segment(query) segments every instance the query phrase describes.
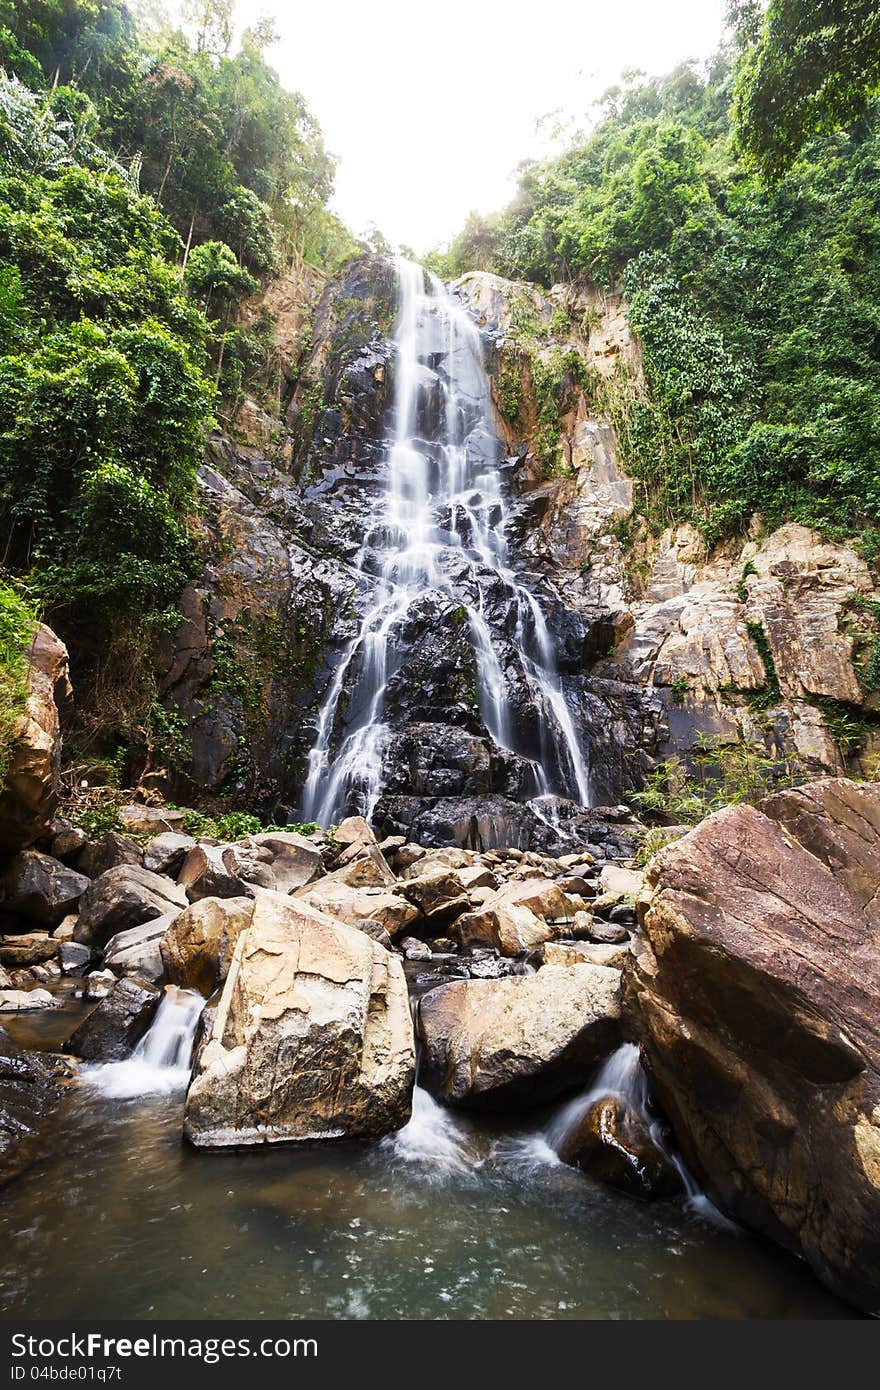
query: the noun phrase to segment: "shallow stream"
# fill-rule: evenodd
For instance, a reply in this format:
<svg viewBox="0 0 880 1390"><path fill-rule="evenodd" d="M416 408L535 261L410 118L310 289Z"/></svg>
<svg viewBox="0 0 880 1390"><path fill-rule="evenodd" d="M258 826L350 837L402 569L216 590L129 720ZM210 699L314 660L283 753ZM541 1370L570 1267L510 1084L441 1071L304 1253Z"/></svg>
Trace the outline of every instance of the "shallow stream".
<svg viewBox="0 0 880 1390"><path fill-rule="evenodd" d="M544 1319L637 1318L820 1318L852 1315L793 1258L694 1209L682 1200L644 1205L616 1194L559 1163L543 1137L550 1116L473 1122L440 1108L419 1089L411 1125L382 1143L269 1148L261 1151L197 1153L181 1141L182 1086L162 1095L119 1097L85 1077L56 1112L34 1167L0 1193L0 1313L3 1317ZM18 1020L35 1043L41 1026ZM56 1016L42 1025L47 1035L62 1022Z"/></svg>

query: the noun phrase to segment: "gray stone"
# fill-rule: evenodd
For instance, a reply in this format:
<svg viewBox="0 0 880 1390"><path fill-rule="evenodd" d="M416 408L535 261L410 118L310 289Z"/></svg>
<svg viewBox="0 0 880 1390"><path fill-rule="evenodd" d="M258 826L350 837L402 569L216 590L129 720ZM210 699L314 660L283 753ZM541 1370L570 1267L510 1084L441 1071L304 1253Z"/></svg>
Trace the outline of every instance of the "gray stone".
<svg viewBox="0 0 880 1390"><path fill-rule="evenodd" d="M129 1055L149 1026L160 1001L160 992L153 986L145 982L126 977L115 982L110 992L83 1021L68 1040L67 1047L72 1053L90 1061L122 1060Z"/></svg>
<svg viewBox="0 0 880 1390"><path fill-rule="evenodd" d="M58 956L62 970L66 974L77 974L82 972L82 968L90 963L92 955L91 949L86 945L70 941L62 941L59 947Z"/></svg>
<svg viewBox="0 0 880 1390"><path fill-rule="evenodd" d="M5 870L0 887L4 906L27 920L52 928L58 925L64 917L74 909L89 885L87 878L50 856L34 850L25 850L14 856Z"/></svg>
<svg viewBox="0 0 880 1390"><path fill-rule="evenodd" d="M175 831L169 831L157 835L148 841L143 852L143 864L146 869L156 873L176 877L179 872L187 853L194 847L196 842L191 836Z"/></svg>
<svg viewBox="0 0 880 1390"><path fill-rule="evenodd" d="M122 865L107 871L91 883L81 902L79 918L74 933L74 939L85 944L102 945L117 934L188 906L184 890L171 881L137 865Z"/></svg>

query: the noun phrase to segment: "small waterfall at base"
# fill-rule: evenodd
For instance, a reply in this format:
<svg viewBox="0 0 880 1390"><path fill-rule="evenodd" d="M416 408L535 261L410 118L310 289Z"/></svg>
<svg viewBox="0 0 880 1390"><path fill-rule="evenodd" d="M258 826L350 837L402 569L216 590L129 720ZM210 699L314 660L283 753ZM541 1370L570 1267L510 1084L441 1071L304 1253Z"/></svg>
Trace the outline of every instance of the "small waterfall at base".
<svg viewBox="0 0 880 1390"><path fill-rule="evenodd" d="M438 1182L452 1175L463 1175L478 1166L478 1158L461 1123L450 1110L440 1105L423 1087L416 1085L413 1096L412 1115L407 1125L383 1141L383 1145L401 1162L418 1167L420 1174L429 1180Z"/></svg>
<svg viewBox="0 0 880 1390"><path fill-rule="evenodd" d="M175 1092L185 1087L189 1081L193 1046L197 1027L205 1002L198 992L168 986L151 1025L128 1059L83 1068L82 1079L109 1098L124 1099L151 1094Z"/></svg>
<svg viewBox="0 0 880 1390"><path fill-rule="evenodd" d="M554 1151L558 1151L567 1134L576 1126L595 1102L609 1096L617 1097L640 1118L657 1143L655 1131L659 1131L656 1121L648 1112L649 1091L647 1078L641 1063L638 1045L625 1043L609 1056L599 1069L587 1089L567 1103L552 1119L545 1132L546 1141Z"/></svg>
<svg viewBox="0 0 880 1390"><path fill-rule="evenodd" d="M511 566L506 535L508 505L499 475L502 458L480 334L462 305L437 278L414 263L396 261L400 303L395 335L393 430L386 446L387 483L356 560L360 572L377 578L374 600L332 680L319 715L302 802L302 819L327 825L352 811L370 817L383 788L383 764L391 735L386 709L388 685L406 658L404 628L416 602L432 592L452 602L466 614L478 679L478 705L487 733L500 748L519 754L533 766L534 795L562 794L587 807L590 803L588 769L564 689L545 615L535 595L520 582ZM540 749L529 748L517 728L509 690L510 674L538 710ZM344 723L340 743L333 753L338 723ZM494 602L494 632L489 612Z"/></svg>

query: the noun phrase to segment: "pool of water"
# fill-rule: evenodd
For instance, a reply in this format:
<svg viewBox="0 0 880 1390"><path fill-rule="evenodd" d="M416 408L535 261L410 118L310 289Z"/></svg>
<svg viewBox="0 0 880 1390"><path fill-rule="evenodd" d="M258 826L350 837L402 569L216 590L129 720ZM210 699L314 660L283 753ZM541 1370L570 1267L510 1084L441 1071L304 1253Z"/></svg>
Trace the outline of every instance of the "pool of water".
<svg viewBox="0 0 880 1390"><path fill-rule="evenodd" d="M0 1193L0 1313L3 1317L543 1319L642 1318L826 1318L852 1315L794 1259L677 1201L643 1206L601 1187L555 1161L536 1126L463 1121L418 1092L415 1120L401 1135L381 1143L269 1148L258 1151L198 1153L181 1141L182 1093L118 1100L103 1093L87 1075L63 1102L34 1167Z"/></svg>

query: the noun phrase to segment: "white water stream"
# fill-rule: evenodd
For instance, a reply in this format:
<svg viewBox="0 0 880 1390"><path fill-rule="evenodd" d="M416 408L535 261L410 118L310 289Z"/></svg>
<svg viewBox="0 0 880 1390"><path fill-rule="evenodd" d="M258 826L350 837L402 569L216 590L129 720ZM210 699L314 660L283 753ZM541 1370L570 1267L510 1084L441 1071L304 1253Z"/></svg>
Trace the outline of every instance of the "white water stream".
<svg viewBox="0 0 880 1390"><path fill-rule="evenodd" d="M168 986L151 1025L130 1056L123 1061L104 1063L84 1068L81 1074L84 1081L100 1090L107 1098L128 1099L151 1094L174 1093L185 1089L189 1082L194 1038L205 1001L198 992Z"/></svg>
<svg viewBox="0 0 880 1390"><path fill-rule="evenodd" d="M395 335L393 431L387 448L387 485L362 546L357 565L378 579L373 603L337 669L320 712L303 798L303 817L326 825L350 810L370 816L381 793L389 729L385 719L387 687L404 654L400 633L414 604L433 590L465 609L476 663L480 712L490 736L500 747L518 752L507 679L486 610L490 587L501 586L515 619L510 635L522 679L541 713L541 750L534 760L537 795L559 792L589 806L588 770L562 684L546 619L537 598L519 582L511 567L505 531L509 513L498 469L502 458L479 331L463 307L438 279L412 262L397 261L400 306ZM345 727L337 750L333 748L343 695L347 696Z"/></svg>

